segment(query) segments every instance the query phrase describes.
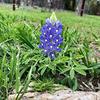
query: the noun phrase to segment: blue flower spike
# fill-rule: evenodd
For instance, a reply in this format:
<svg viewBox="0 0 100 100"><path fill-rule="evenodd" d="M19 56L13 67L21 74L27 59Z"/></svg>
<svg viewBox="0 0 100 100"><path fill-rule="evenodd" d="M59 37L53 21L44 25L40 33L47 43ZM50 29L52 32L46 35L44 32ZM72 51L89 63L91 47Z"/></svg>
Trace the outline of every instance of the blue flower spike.
<svg viewBox="0 0 100 100"><path fill-rule="evenodd" d="M40 42L41 42L39 46L39 48L43 49L43 53L47 56L49 56L53 61L55 58L55 56L56 52L60 52L61 50L59 47L63 41L62 35L61 37L62 32L63 28L62 30L63 27L60 21L58 20L57 19L55 13L53 12L50 18L46 19L46 22L44 26L43 24L43 27L41 29Z"/></svg>

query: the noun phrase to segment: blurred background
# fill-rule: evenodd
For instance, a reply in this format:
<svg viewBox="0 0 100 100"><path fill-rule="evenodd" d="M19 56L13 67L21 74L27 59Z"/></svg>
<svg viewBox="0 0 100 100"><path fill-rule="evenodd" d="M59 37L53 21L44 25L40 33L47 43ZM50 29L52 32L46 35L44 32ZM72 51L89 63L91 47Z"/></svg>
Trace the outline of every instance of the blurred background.
<svg viewBox="0 0 100 100"><path fill-rule="evenodd" d="M40 7L43 8L42 11L46 11L48 8L50 12L52 8L54 10L60 9L64 10L68 10L80 12L81 9L82 11L81 5L82 7L82 3L85 3L83 4L84 8L84 12L88 14L96 15L100 15L100 0L0 0L0 3L10 3L10 4L14 3L16 4L15 7L20 8L18 7L25 6L30 6L36 8Z"/></svg>

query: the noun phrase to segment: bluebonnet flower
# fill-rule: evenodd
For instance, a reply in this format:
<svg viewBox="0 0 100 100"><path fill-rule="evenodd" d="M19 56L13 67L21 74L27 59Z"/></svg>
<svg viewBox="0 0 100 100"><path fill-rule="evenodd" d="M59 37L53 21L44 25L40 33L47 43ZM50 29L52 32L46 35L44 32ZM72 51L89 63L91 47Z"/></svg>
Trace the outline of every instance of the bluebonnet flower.
<svg viewBox="0 0 100 100"><path fill-rule="evenodd" d="M61 50L59 47L62 42L63 42L63 38L61 36L63 26L62 25L60 21L58 21L55 15L55 13L53 13L51 17L47 19L46 20L45 26L44 24L42 28L41 27L41 31L42 35L41 33L40 38L41 45L40 43L39 48L43 49L43 51L45 55L50 57L52 59L56 58L55 57L55 53L58 52L62 51Z"/></svg>

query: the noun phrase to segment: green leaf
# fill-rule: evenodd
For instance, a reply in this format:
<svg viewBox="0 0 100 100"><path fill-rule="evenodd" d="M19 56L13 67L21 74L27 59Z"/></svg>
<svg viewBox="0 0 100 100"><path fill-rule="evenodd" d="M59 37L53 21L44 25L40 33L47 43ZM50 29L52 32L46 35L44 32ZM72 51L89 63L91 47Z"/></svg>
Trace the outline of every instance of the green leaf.
<svg viewBox="0 0 100 100"><path fill-rule="evenodd" d="M85 71L81 69L75 68L74 70L80 74L86 76L86 72Z"/></svg>
<svg viewBox="0 0 100 100"><path fill-rule="evenodd" d="M61 70L61 74L63 74L67 72L71 69L71 67L67 67L67 68Z"/></svg>
<svg viewBox="0 0 100 100"><path fill-rule="evenodd" d="M2 70L0 70L0 80L2 77Z"/></svg>
<svg viewBox="0 0 100 100"><path fill-rule="evenodd" d="M33 49L34 47L30 40L24 35L23 36L19 36L20 40L28 46Z"/></svg>
<svg viewBox="0 0 100 100"><path fill-rule="evenodd" d="M43 67L43 69L41 71L41 75L43 75L47 68L48 67Z"/></svg>
<svg viewBox="0 0 100 100"><path fill-rule="evenodd" d="M74 81L73 90L77 90L78 86L77 78L75 78Z"/></svg>
<svg viewBox="0 0 100 100"><path fill-rule="evenodd" d="M90 68L87 69L96 69L100 68L100 63L99 62L97 63L91 64Z"/></svg>
<svg viewBox="0 0 100 100"><path fill-rule="evenodd" d="M21 84L20 79L20 71L19 67L20 63L20 48L18 46L18 52L16 56L16 58L15 68L16 72L15 70L16 76L16 80L15 87L17 93L19 90L19 88Z"/></svg>
<svg viewBox="0 0 100 100"><path fill-rule="evenodd" d="M31 67L28 74L27 79L27 80L24 87L20 90L16 98L16 100L20 100L22 98L28 87L32 77L31 78L33 70L36 65L37 65L38 61L37 60L33 66L31 66ZM19 95L22 91L23 89L23 93L19 96Z"/></svg>
<svg viewBox="0 0 100 100"><path fill-rule="evenodd" d="M48 68L51 69L53 72L55 69L55 65L51 64L51 66L49 63Z"/></svg>
<svg viewBox="0 0 100 100"><path fill-rule="evenodd" d="M40 71L41 75L43 75L44 74L46 70L49 65L41 65L41 67L37 70Z"/></svg>
<svg viewBox="0 0 100 100"><path fill-rule="evenodd" d="M74 56L75 57L73 58L77 60L83 58L85 56L81 55L78 54Z"/></svg>
<svg viewBox="0 0 100 100"><path fill-rule="evenodd" d="M73 79L74 78L75 72L73 68L70 70L70 78Z"/></svg>
<svg viewBox="0 0 100 100"><path fill-rule="evenodd" d="M74 64L77 66L74 68L78 69L82 69L87 70L88 69L87 66L83 65L82 66L79 62L75 61L74 60Z"/></svg>
<svg viewBox="0 0 100 100"><path fill-rule="evenodd" d="M63 63L67 62L70 58L66 56L62 57L60 57L55 60L54 61L55 64Z"/></svg>

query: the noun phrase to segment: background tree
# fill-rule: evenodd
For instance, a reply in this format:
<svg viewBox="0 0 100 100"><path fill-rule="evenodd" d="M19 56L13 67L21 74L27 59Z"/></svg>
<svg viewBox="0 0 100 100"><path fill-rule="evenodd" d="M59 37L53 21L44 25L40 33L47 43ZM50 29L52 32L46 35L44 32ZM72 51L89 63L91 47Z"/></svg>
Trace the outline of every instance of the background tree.
<svg viewBox="0 0 100 100"><path fill-rule="evenodd" d="M80 8L80 16L83 16L84 8L85 4L85 0L81 0L80 5L81 5Z"/></svg>
<svg viewBox="0 0 100 100"><path fill-rule="evenodd" d="M72 10L74 10L75 12L76 6L76 0L72 0Z"/></svg>
<svg viewBox="0 0 100 100"><path fill-rule="evenodd" d="M47 0L47 4L49 9L49 13L53 7L54 2L52 1L54 0Z"/></svg>
<svg viewBox="0 0 100 100"><path fill-rule="evenodd" d="M13 11L15 11L16 7L15 8L16 0L13 0Z"/></svg>
<svg viewBox="0 0 100 100"><path fill-rule="evenodd" d="M0 2L2 2L3 4L4 0L0 0Z"/></svg>
<svg viewBox="0 0 100 100"><path fill-rule="evenodd" d="M34 0L31 0L31 5L33 8L34 2Z"/></svg>
<svg viewBox="0 0 100 100"><path fill-rule="evenodd" d="M89 3L89 11L88 12L89 14L100 15L100 0L90 0Z"/></svg>
<svg viewBox="0 0 100 100"><path fill-rule="evenodd" d="M76 0L63 0L64 2L64 8L68 10L72 10L75 11L76 5Z"/></svg>
<svg viewBox="0 0 100 100"><path fill-rule="evenodd" d="M64 0L64 9L66 9L70 10L70 0Z"/></svg>
<svg viewBox="0 0 100 100"><path fill-rule="evenodd" d="M19 8L21 4L21 0L17 0L17 4L18 8Z"/></svg>

